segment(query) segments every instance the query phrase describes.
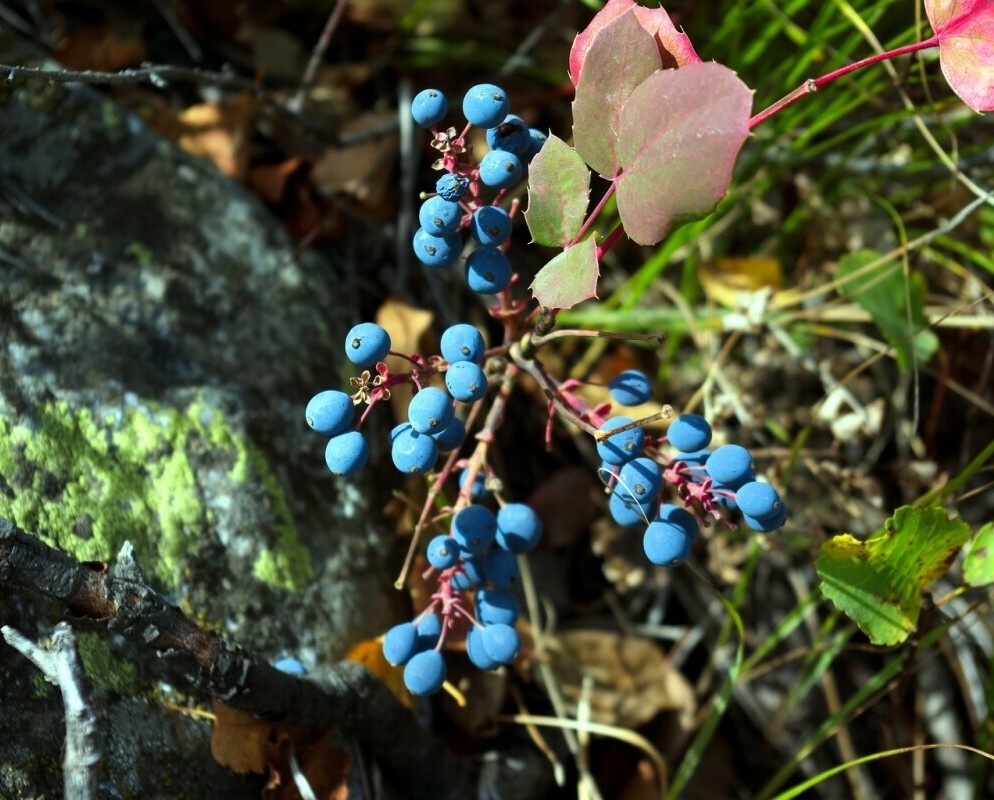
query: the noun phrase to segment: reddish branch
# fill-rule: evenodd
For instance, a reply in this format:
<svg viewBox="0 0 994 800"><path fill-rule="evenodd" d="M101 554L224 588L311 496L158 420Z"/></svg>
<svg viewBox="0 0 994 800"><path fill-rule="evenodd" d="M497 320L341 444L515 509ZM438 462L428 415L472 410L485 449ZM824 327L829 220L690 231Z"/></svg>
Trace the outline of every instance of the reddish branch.
<svg viewBox="0 0 994 800"><path fill-rule="evenodd" d="M334 728L352 735L374 756L388 780L410 797L450 798L475 796L482 776L478 762L453 756L440 742L420 728L411 714L363 665L350 662L337 663L321 681L300 679L281 672L216 633L203 630L148 586L129 543L124 545L114 566L97 562L81 563L0 517L0 589L15 587L41 592L62 602L74 615L107 625L108 630L152 648L178 668L189 682L225 704L272 722L299 727ZM525 757L533 786L539 784L534 755ZM507 774L496 781L520 782L524 776Z"/></svg>

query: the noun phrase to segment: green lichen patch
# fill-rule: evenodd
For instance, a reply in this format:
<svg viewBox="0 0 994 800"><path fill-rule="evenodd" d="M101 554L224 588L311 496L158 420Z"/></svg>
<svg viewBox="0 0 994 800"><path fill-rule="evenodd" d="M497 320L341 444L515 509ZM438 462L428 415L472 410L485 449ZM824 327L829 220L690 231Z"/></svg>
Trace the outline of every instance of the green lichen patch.
<svg viewBox="0 0 994 800"><path fill-rule="evenodd" d="M136 666L113 652L110 644L97 633L77 633L77 644L84 671L91 681L99 688L125 695L138 695L142 690L141 682Z"/></svg>
<svg viewBox="0 0 994 800"><path fill-rule="evenodd" d="M87 408L73 408L65 401L40 404L14 421L0 400L0 486L6 485L11 491L0 492L0 513L49 543L84 560L111 560L127 539L134 545L140 562L167 587L176 588L186 563L211 533L215 514L205 501L205 483L209 483L211 497L227 492L230 502L237 502L236 490L249 479L250 446L220 411L197 399L182 409L134 399L122 407L94 412ZM282 489L265 465L265 460L259 455L250 462L263 484L275 524L273 549L258 554L273 566L258 573L262 580L286 588L299 588L311 575L309 555L299 543Z"/></svg>

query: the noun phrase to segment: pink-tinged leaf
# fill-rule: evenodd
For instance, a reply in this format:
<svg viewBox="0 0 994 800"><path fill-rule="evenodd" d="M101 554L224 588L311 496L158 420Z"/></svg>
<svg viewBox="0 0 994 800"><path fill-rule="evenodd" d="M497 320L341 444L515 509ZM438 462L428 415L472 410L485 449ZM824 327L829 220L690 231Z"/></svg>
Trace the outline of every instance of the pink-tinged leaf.
<svg viewBox="0 0 994 800"><path fill-rule="evenodd" d="M708 215L727 192L737 154L748 134L748 123L752 106L752 91L728 68L713 62L657 72L632 92L622 112L618 133L621 174L617 179L617 198L619 213L627 235L638 244L656 244L676 225Z"/></svg>
<svg viewBox="0 0 994 800"><path fill-rule="evenodd" d="M663 8L649 8L637 5L633 0L609 0L601 10L594 17L586 28L577 35L572 46L569 59L569 73L574 86L578 83L582 67L588 50L596 34L609 23L620 16L626 11L633 8L642 27L655 38L663 68L671 68L701 61L686 34L677 31L668 14Z"/></svg>
<svg viewBox="0 0 994 800"><path fill-rule="evenodd" d="M973 110L979 112L994 110L994 2L990 0L926 0L925 5L928 18L939 39L940 66L947 81L956 94Z"/></svg>
<svg viewBox="0 0 994 800"><path fill-rule="evenodd" d="M555 309L565 309L595 296L599 272L594 236L590 236L577 244L566 249L545 265L537 274L530 287L536 300L543 306Z"/></svg>
<svg viewBox="0 0 994 800"><path fill-rule="evenodd" d="M610 178L616 174L617 164L615 149L618 143L617 134L622 109L626 100L636 87L660 68L660 59L652 36L643 29L633 11L628 10L599 31L587 50L582 78L577 86L573 104L574 132L574 146L584 161L600 174Z"/></svg>
<svg viewBox="0 0 994 800"><path fill-rule="evenodd" d="M590 172L578 154L562 140L552 134L529 166L528 195L528 206L525 217L534 242L541 244L562 248L573 239L580 230L585 217L589 196Z"/></svg>

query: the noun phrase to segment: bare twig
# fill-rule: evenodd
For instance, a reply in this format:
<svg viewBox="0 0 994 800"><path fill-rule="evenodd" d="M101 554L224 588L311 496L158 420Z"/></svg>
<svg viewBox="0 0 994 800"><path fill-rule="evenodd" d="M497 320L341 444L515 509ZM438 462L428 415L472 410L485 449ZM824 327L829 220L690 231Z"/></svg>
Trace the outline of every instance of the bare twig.
<svg viewBox="0 0 994 800"><path fill-rule="evenodd" d="M309 60L297 92L288 105L289 109L296 113L302 113L305 107L307 95L316 77L318 68L329 45L334 32L347 6L347 0L336 0L335 5L330 14Z"/></svg>

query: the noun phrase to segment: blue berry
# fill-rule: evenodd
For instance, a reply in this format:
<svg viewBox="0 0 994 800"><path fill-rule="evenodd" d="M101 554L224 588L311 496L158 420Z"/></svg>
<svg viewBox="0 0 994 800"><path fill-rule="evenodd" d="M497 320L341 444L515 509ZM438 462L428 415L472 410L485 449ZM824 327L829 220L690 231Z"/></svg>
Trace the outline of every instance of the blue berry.
<svg viewBox="0 0 994 800"><path fill-rule="evenodd" d="M396 468L403 473L418 474L427 472L433 468L438 459L438 447L434 439L429 435L418 432L412 428L408 428L397 435L391 446L391 458Z"/></svg>
<svg viewBox="0 0 994 800"><path fill-rule="evenodd" d="M480 366L470 361L459 361L451 364L444 374L444 380L449 393L458 400L464 402L474 402L482 398L486 393L488 386L487 378Z"/></svg>
<svg viewBox="0 0 994 800"><path fill-rule="evenodd" d="M413 99L411 108L413 117L416 123L422 127L429 128L443 119L448 111L448 104L444 93L436 89L425 89L417 94Z"/></svg>
<svg viewBox="0 0 994 800"><path fill-rule="evenodd" d="M511 235L512 223L509 213L501 207L492 205L478 207L471 218L470 233L475 241L484 246L499 246L506 242Z"/></svg>
<svg viewBox="0 0 994 800"><path fill-rule="evenodd" d="M646 528L643 539L643 548L649 561L660 566L674 566L684 563L689 556L693 539L682 526L659 520L655 520Z"/></svg>
<svg viewBox="0 0 994 800"><path fill-rule="evenodd" d="M447 173L439 178L435 188L437 193L445 200L450 201L457 202L465 196L469 187L469 178L451 173Z"/></svg>
<svg viewBox="0 0 994 800"><path fill-rule="evenodd" d="M395 666L407 663L417 651L417 631L413 623L407 622L392 627L385 636L382 649L385 659L391 664Z"/></svg>
<svg viewBox="0 0 994 800"><path fill-rule="evenodd" d="M316 394L308 403L305 410L305 418L309 426L317 432L329 436L334 436L345 431L351 424L354 412L354 405L350 396L344 392L333 390L327 390Z"/></svg>
<svg viewBox="0 0 994 800"><path fill-rule="evenodd" d="M535 511L528 505L521 503L508 503L499 509L496 516L496 544L503 549L515 554L521 554L531 550L537 545L542 533L541 521Z"/></svg>
<svg viewBox="0 0 994 800"><path fill-rule="evenodd" d="M645 373L639 370L629 369L618 374L609 382L608 387L613 400L623 406L633 406L648 402L652 395L652 387L648 377Z"/></svg>
<svg viewBox="0 0 994 800"><path fill-rule="evenodd" d="M742 485L736 493L735 499L739 509L747 516L760 521L772 519L778 515L781 509L782 503L780 496L770 484L754 481Z"/></svg>
<svg viewBox="0 0 994 800"><path fill-rule="evenodd" d="M637 426L621 433L611 436L596 444L597 452L602 461L612 465L620 465L638 456L642 449L644 442L644 431L642 427ZM609 431L634 422L631 418L624 416L616 416L605 421L601 430Z"/></svg>
<svg viewBox="0 0 994 800"><path fill-rule="evenodd" d="M475 598L475 608L478 621L485 625L501 623L514 626L519 616L520 610L518 602L514 595L505 589L497 588L485 588L477 591Z"/></svg>
<svg viewBox="0 0 994 800"><path fill-rule="evenodd" d="M615 491L610 496L608 502L608 510L613 520L622 527L637 527L647 524L655 510L654 499L650 502L640 503L626 494Z"/></svg>
<svg viewBox="0 0 994 800"><path fill-rule="evenodd" d="M521 641L516 629L509 625L497 623L485 626L482 632L482 645L487 655L499 664L508 664L514 659L521 647Z"/></svg>
<svg viewBox="0 0 994 800"><path fill-rule="evenodd" d="M397 424L392 429L390 435L390 440L391 444L395 441L397 437L406 430L411 429L410 423L405 421Z"/></svg>
<svg viewBox="0 0 994 800"><path fill-rule="evenodd" d="M427 546L427 558L432 567L440 570L444 570L454 566L458 562L460 555L458 542L452 537L443 534L433 537Z"/></svg>
<svg viewBox="0 0 994 800"><path fill-rule="evenodd" d="M360 431L350 430L331 438L328 442L325 452L326 463L330 471L337 476L346 476L355 474L365 466L369 454L367 441Z"/></svg>
<svg viewBox="0 0 994 800"><path fill-rule="evenodd" d="M408 407L408 419L415 431L419 433L428 434L439 432L445 429L452 419L454 414L451 397L443 390L429 385L417 392L412 398Z"/></svg>
<svg viewBox="0 0 994 800"><path fill-rule="evenodd" d="M781 501L780 507L776 515L766 520L760 520L744 514L743 517L745 524L755 531L764 533L773 531L783 526L787 517L787 505Z"/></svg>
<svg viewBox="0 0 994 800"><path fill-rule="evenodd" d="M525 157L526 162L530 162L541 150L548 138L547 134L537 129L531 128L529 131L530 138L529 149Z"/></svg>
<svg viewBox="0 0 994 800"><path fill-rule="evenodd" d="M298 676L303 676L307 674L307 670L301 661L293 657L285 657L276 661L273 666L278 670L287 674Z"/></svg>
<svg viewBox="0 0 994 800"><path fill-rule="evenodd" d="M467 635L467 654L471 662L478 668L482 670L492 670L499 666L498 662L490 657L483 646L482 637L482 629L473 626Z"/></svg>
<svg viewBox="0 0 994 800"><path fill-rule="evenodd" d="M486 475L483 469L477 471L471 488L469 492L470 499L474 502L479 502L490 497L491 493L486 486ZM459 479L459 487L461 491L465 484L468 473L465 469L460 472ZM498 512L498 521L501 515Z"/></svg>
<svg viewBox="0 0 994 800"><path fill-rule="evenodd" d="M376 323L368 322L358 324L350 330L345 339L345 350L347 358L355 365L363 368L373 366L386 357L390 349L391 342L390 337L386 330Z"/></svg>
<svg viewBox="0 0 994 800"><path fill-rule="evenodd" d="M503 90L492 84L480 84L470 88L464 96L462 106L463 112L468 122L479 127L488 128L498 125L507 115L509 107L509 102Z"/></svg>
<svg viewBox="0 0 994 800"><path fill-rule="evenodd" d="M414 235L412 243L414 252L419 261L429 267L443 267L454 263L460 255L462 248L462 239L456 232L442 236L433 236L423 228L419 228Z"/></svg>
<svg viewBox="0 0 994 800"><path fill-rule="evenodd" d="M431 435L440 451L450 451L455 449L462 445L466 435L466 431L465 424L457 417L454 416L448 425L441 431Z"/></svg>
<svg viewBox="0 0 994 800"><path fill-rule="evenodd" d="M618 472L618 481L615 487L614 491L625 496L630 496L641 504L649 503L657 497L662 481L661 469L659 464L651 458L640 456L625 463Z"/></svg>
<svg viewBox="0 0 994 800"><path fill-rule="evenodd" d="M442 334L440 342L441 356L451 363L462 361L467 361L478 363L482 361L485 351L485 345L483 337L475 327L466 323L458 323L447 328Z"/></svg>
<svg viewBox="0 0 994 800"><path fill-rule="evenodd" d="M432 695L441 689L446 677L446 669L444 659L439 651L429 650L415 654L408 662L403 672L405 685L412 694L419 695Z"/></svg>
<svg viewBox="0 0 994 800"><path fill-rule="evenodd" d="M682 461L690 468L705 466L712 452L707 449L701 449L687 452L678 452L674 457L674 461ZM703 470L695 470L693 474L703 474Z"/></svg>
<svg viewBox="0 0 994 800"><path fill-rule="evenodd" d="M753 459L748 449L736 444L722 445L712 452L705 465L706 472L713 480L728 486L740 487L754 479L753 472Z"/></svg>
<svg viewBox="0 0 994 800"><path fill-rule="evenodd" d="M479 166L479 176L482 183L487 186L498 189L508 188L519 182L524 174L524 166L519 157L513 153L501 150L491 150L481 160Z"/></svg>
<svg viewBox="0 0 994 800"><path fill-rule="evenodd" d="M697 538L699 531L699 524L696 518L685 508L670 503L660 504L657 514L657 519L664 522L674 525L684 530L691 539Z"/></svg>
<svg viewBox="0 0 994 800"><path fill-rule="evenodd" d="M496 294L506 289L510 283L513 271L507 256L499 249L495 247L479 247L470 254L465 263L465 270L466 280L471 290L483 294Z"/></svg>
<svg viewBox="0 0 994 800"><path fill-rule="evenodd" d="M500 124L488 129L486 133L486 139L488 146L491 150L502 150L513 153L522 158L529 152L531 145L531 139L529 129L522 119L514 115L507 115Z"/></svg>
<svg viewBox="0 0 994 800"><path fill-rule="evenodd" d="M425 613L416 624L417 638L417 649L420 651L434 649L437 644L442 632L443 624L441 618L438 614L432 612L430 613Z"/></svg>
<svg viewBox="0 0 994 800"><path fill-rule="evenodd" d="M516 556L512 553L502 549L490 549L483 558L483 571L488 581L498 587L506 588L516 583L519 577L519 571Z"/></svg>
<svg viewBox="0 0 994 800"><path fill-rule="evenodd" d="M456 540L463 551L474 554L482 553L494 540L497 529L497 521L493 513L483 505L472 504L459 510L453 517L451 527L451 534Z"/></svg>
<svg viewBox="0 0 994 800"><path fill-rule="evenodd" d="M684 414L679 416L671 423L667 432L667 437L671 445L680 451L687 452L696 451L706 448L711 441L712 429L708 422L701 416L697 414Z"/></svg>
<svg viewBox="0 0 994 800"><path fill-rule="evenodd" d="M464 557L460 562L461 571L455 573L452 578L452 587L459 591L469 591L484 583L485 579L481 559L477 556L468 557Z"/></svg>
<svg viewBox="0 0 994 800"><path fill-rule="evenodd" d="M425 232L435 237L443 236L456 232L461 221L463 212L458 203L446 200L439 195L435 195L425 200L419 211L419 222Z"/></svg>

